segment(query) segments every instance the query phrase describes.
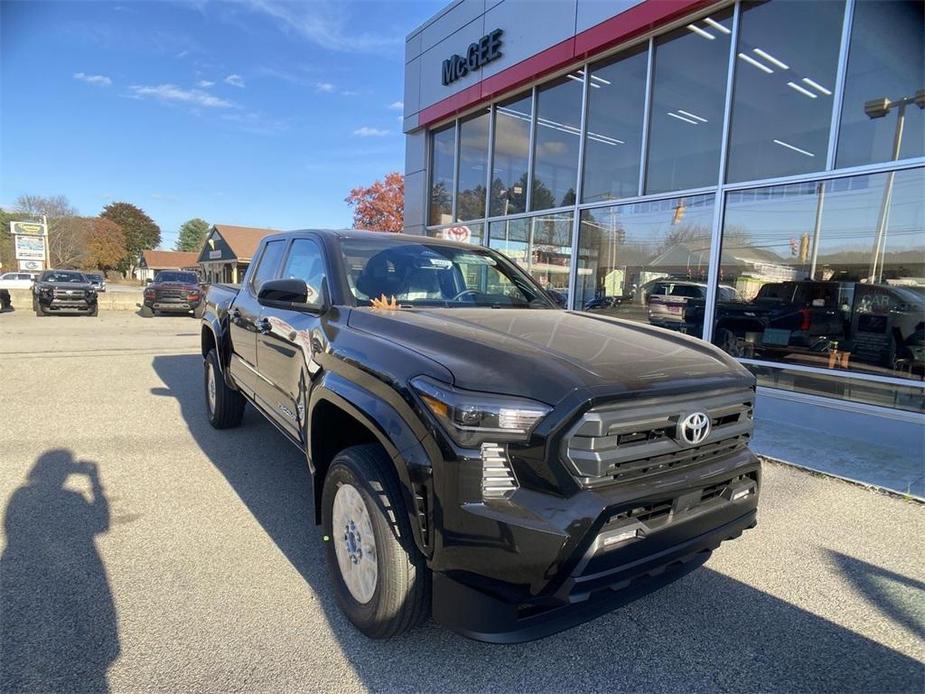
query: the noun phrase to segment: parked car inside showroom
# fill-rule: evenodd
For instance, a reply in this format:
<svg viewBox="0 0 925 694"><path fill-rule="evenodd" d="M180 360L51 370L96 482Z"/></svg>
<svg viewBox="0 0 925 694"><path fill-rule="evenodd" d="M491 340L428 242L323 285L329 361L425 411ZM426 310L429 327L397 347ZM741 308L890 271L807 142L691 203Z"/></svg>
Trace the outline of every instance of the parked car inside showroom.
<svg viewBox="0 0 925 694"><path fill-rule="evenodd" d="M84 274L74 270L47 270L40 275L33 288L33 306L36 316L47 316L57 314L75 314L91 316L98 316L98 299L96 290Z"/></svg>

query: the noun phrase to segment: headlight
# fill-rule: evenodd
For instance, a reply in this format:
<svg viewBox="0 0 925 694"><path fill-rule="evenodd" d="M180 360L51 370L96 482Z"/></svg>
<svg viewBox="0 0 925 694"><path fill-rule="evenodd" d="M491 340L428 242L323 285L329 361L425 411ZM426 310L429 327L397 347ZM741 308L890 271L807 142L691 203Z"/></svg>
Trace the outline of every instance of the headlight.
<svg viewBox="0 0 925 694"><path fill-rule="evenodd" d="M552 410L547 405L531 400L459 389L420 375L411 381L428 410L438 419L445 430L458 445L468 448L477 448L484 442L526 442L538 421Z"/></svg>

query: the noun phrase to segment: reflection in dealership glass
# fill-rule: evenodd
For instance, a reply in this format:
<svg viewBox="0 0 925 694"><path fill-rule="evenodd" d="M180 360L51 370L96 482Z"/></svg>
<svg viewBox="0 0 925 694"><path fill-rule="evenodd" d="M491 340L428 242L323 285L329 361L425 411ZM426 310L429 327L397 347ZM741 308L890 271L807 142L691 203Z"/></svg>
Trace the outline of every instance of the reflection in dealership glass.
<svg viewBox="0 0 925 694"><path fill-rule="evenodd" d="M923 168L898 172L734 192L727 197L720 277L742 295L744 303L727 302L717 297L713 341L733 355L805 366L855 371L922 380L925 365L925 208Z"/></svg>

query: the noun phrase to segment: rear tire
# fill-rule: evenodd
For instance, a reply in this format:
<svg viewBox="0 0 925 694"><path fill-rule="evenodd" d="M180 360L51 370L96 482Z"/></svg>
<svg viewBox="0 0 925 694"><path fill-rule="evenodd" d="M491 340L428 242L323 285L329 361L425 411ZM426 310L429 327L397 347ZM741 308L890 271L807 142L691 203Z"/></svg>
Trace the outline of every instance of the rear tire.
<svg viewBox="0 0 925 694"><path fill-rule="evenodd" d="M208 417L211 425L217 429L233 428L239 426L242 419L245 402L241 393L229 387L226 383L223 376L216 351L212 348L205 358L204 381L205 397Z"/></svg>
<svg viewBox="0 0 925 694"><path fill-rule="evenodd" d="M338 605L354 625L369 638L383 639L393 637L415 627L428 617L430 604L430 577L424 559L415 545L404 500L390 460L378 445L363 445L346 448L334 458L326 476L322 498L322 521L326 538L325 553ZM369 565L370 555L374 555L374 566ZM371 527L372 537L367 536Z"/></svg>

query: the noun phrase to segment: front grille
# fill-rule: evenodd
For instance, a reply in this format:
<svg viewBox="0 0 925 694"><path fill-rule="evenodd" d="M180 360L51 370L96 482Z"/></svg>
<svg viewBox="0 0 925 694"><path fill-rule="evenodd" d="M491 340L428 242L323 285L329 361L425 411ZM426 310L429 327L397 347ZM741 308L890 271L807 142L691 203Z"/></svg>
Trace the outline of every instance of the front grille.
<svg viewBox="0 0 925 694"><path fill-rule="evenodd" d="M159 289L156 293L156 297L158 301L179 302L185 301L188 293L186 290L176 289Z"/></svg>
<svg viewBox="0 0 925 694"><path fill-rule="evenodd" d="M603 406L591 410L570 430L563 445L563 455L575 474L587 486L630 481L678 469L707 464L738 452L747 446L753 427L753 391L747 390L628 402L623 404ZM711 431L700 445L691 446L680 435L679 424L687 415L695 412L703 412L710 419Z"/></svg>

